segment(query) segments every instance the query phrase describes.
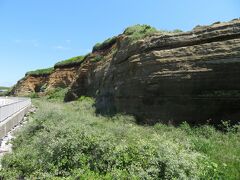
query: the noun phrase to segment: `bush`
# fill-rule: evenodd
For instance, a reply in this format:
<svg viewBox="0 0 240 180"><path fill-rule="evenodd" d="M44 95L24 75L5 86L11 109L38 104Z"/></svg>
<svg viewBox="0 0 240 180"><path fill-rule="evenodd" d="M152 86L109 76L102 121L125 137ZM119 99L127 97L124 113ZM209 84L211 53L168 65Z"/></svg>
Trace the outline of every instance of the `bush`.
<svg viewBox="0 0 240 180"><path fill-rule="evenodd" d="M47 91L45 98L49 100L52 100L63 101L66 93L67 93L68 89L69 88L63 88L57 87L59 88L55 88Z"/></svg>
<svg viewBox="0 0 240 180"><path fill-rule="evenodd" d="M30 93L28 97L33 98L31 99L35 98L39 98L39 97L38 93L34 92Z"/></svg>
<svg viewBox="0 0 240 180"><path fill-rule="evenodd" d="M93 59L90 60L93 62L98 62L104 60L104 56L100 55L96 55Z"/></svg>
<svg viewBox="0 0 240 180"><path fill-rule="evenodd" d="M8 87L4 87L0 86L0 96L7 96L10 92L12 89L13 88Z"/></svg>
<svg viewBox="0 0 240 180"><path fill-rule="evenodd" d="M136 25L126 28L124 32L125 35L129 36L129 37L131 41L135 41L141 39L142 39L155 33L158 32L155 28L148 25L138 25L140 24Z"/></svg>
<svg viewBox="0 0 240 180"><path fill-rule="evenodd" d="M91 179L215 179L239 177L239 163L237 158L239 151L239 134L224 134L208 126L201 128L191 128L186 124L179 128L158 124L153 127L145 127L136 125L133 117L124 115L117 115L110 118L101 116L95 114L94 103L93 99L86 97L82 97L77 101L69 103L49 102L42 100L32 100L39 109L27 125L19 132L17 137L13 142L13 153L5 156L2 160L2 166L1 175L5 178L11 179L22 177L33 179L59 179L64 178L75 179L80 178ZM227 162L221 153L222 148L229 157ZM218 138L224 140L224 143L219 144ZM227 165L221 165L224 160ZM208 138L212 145L209 147ZM218 156L211 153L213 150Z"/></svg>
<svg viewBox="0 0 240 180"><path fill-rule="evenodd" d="M130 41L130 42L134 42L140 39L144 39L145 37L152 36L152 35L161 33L162 34L166 34L179 33L184 31L178 29L171 31L162 30L158 30L155 28L148 25L142 25L138 24L133 26L132 26L125 29L124 34L127 35Z"/></svg>

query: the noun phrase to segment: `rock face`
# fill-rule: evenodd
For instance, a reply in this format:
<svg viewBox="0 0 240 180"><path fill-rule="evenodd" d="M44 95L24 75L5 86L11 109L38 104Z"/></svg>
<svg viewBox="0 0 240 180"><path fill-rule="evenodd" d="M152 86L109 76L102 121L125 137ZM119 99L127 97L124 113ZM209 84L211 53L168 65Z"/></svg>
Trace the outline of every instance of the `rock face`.
<svg viewBox="0 0 240 180"><path fill-rule="evenodd" d="M78 70L80 65L76 66L72 66L62 67L61 68L57 67L54 70L51 74L35 75L27 75L17 83L11 92L12 95L25 96L30 94L34 92L38 93L39 92L46 92L46 90L49 90L60 87L63 88L69 87L70 85L75 79L77 71Z"/></svg>
<svg viewBox="0 0 240 180"><path fill-rule="evenodd" d="M105 50L103 54L104 61L96 62L92 60L97 57L93 54L88 57L78 70L76 79L72 85L70 90L66 95L65 100L72 100L82 95L93 96L97 98L96 107L99 112L122 112L134 115L140 122L147 123L165 122L166 123L178 124L184 121L194 124L209 122L214 124L218 123L222 120L231 120L236 122L240 120L240 20L236 19L227 23L217 23L210 26L197 27L191 31L187 32L169 35L155 35L136 42L132 44L127 43L125 35L119 36L117 41L114 45L118 49L113 53Z"/></svg>
<svg viewBox="0 0 240 180"><path fill-rule="evenodd" d="M42 86L43 86L47 83L49 79L49 75L35 76L31 75L27 75L22 79L17 82L17 83L13 88L10 93L12 95L22 96L26 96L32 93L33 92L39 92Z"/></svg>
<svg viewBox="0 0 240 180"><path fill-rule="evenodd" d="M72 66L74 67L69 67L55 68L54 72L51 75L50 73L48 84L47 82L47 87L48 89L52 89L55 88L60 87L64 88L70 86L70 85L75 79L77 71L79 67L80 66Z"/></svg>

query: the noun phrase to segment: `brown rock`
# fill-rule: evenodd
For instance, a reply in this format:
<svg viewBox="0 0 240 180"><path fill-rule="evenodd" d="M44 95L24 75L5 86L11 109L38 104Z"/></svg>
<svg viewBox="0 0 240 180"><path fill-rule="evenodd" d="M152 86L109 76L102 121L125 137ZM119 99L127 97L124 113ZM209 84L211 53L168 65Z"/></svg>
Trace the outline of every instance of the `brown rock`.
<svg viewBox="0 0 240 180"><path fill-rule="evenodd" d="M97 101L96 106L98 111L103 112L122 112L135 115L139 121L146 123L152 123L161 122L177 124L186 121L195 124L204 123L210 120L213 123L218 123L222 120L231 120L235 122L239 121L240 117L240 19L224 23L216 23L210 26L206 26L196 27L193 31L170 35L155 35L136 42L131 44L125 42L123 35L117 43L118 47L116 54L106 55L106 60L98 63L91 63L91 56L80 68L75 82L72 84L71 89L66 96L65 100L72 100L82 95L92 96L96 97Z"/></svg>
<svg viewBox="0 0 240 180"><path fill-rule="evenodd" d="M55 68L53 72L51 74L47 75L27 75L21 80L17 83L11 92L12 95L25 96L26 96L34 92L45 92L51 89L53 89L58 87L65 88L69 86L75 79L77 71L79 68L79 66L69 66L67 67Z"/></svg>

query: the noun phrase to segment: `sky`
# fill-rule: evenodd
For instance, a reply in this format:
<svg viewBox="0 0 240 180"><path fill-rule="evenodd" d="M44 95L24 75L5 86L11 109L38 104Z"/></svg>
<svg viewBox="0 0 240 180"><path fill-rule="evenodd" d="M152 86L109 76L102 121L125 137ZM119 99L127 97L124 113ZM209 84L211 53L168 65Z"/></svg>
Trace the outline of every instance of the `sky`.
<svg viewBox="0 0 240 180"><path fill-rule="evenodd" d="M24 76L27 71L43 68L51 67L57 62L75 56L87 54L97 42L101 42L108 38L123 32L126 27L137 24L147 24L155 27L158 29L169 30L180 29L186 31L190 30L197 25L207 25L219 21L227 21L240 17L240 0L84 0L0 0L0 86L11 86Z"/></svg>

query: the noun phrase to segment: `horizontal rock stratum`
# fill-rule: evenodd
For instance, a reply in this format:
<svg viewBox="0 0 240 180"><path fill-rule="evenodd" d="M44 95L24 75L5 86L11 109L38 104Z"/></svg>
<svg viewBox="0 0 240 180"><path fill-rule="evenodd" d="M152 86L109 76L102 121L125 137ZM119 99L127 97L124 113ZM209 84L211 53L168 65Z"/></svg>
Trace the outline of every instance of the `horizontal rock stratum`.
<svg viewBox="0 0 240 180"><path fill-rule="evenodd" d="M193 31L169 35L155 35L136 42L130 45L124 41L124 37L118 38L116 54L109 58L104 62L94 66L87 62L78 70L78 77L72 85L69 93L67 94L66 99L71 99L82 95L95 96L97 100L96 107L101 112L123 112L129 114L135 115L139 121L146 123L152 123L161 122L177 124L183 121L187 121L194 124L209 122L218 123L222 120L231 120L236 121L240 120L240 20L235 20L227 23L218 23L210 26L196 27Z"/></svg>
<svg viewBox="0 0 240 180"><path fill-rule="evenodd" d="M66 101L74 100L81 96L91 96L96 98L96 108L98 112L105 113L115 113L119 112L134 115L139 122L151 124L158 122L177 124L186 121L192 124L199 124L208 122L215 124L219 123L223 120L230 120L234 123L239 122L240 118L240 19L236 19L229 22L223 23L215 23L209 26L198 26L191 31L187 32L173 33L154 33L138 41L129 42L129 37L124 33L110 40L101 47L95 48L93 52L85 57L83 62L77 71L76 76L70 85L70 89L65 98Z"/></svg>

